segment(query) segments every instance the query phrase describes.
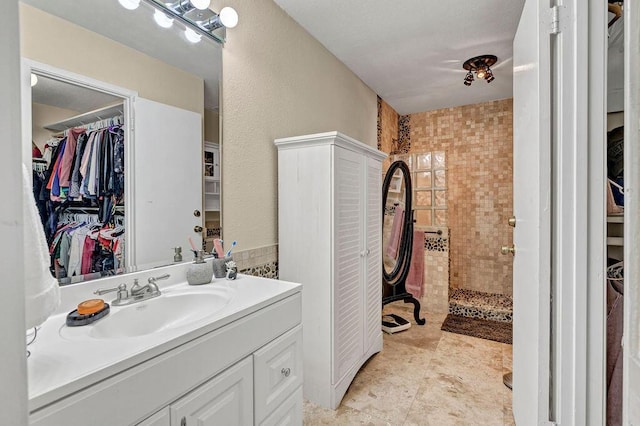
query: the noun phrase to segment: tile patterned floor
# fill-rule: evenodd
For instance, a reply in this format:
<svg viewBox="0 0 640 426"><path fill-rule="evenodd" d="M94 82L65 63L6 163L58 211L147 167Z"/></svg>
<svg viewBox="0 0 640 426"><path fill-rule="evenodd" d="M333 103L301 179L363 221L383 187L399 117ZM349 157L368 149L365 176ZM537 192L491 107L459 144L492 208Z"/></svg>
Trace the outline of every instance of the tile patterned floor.
<svg viewBox="0 0 640 426"><path fill-rule="evenodd" d="M372 357L358 373L339 407L336 411L325 409L305 400L304 409L304 425L406 425L430 426L463 425L514 425L511 407L511 392L502 384L502 375L511 369L512 357L511 345L441 331L440 327L447 314L424 314L427 321L426 326L417 326L413 321L412 310L400 303L385 306L384 313L396 313L413 322L409 330L392 335L384 334L384 348L382 352Z"/></svg>

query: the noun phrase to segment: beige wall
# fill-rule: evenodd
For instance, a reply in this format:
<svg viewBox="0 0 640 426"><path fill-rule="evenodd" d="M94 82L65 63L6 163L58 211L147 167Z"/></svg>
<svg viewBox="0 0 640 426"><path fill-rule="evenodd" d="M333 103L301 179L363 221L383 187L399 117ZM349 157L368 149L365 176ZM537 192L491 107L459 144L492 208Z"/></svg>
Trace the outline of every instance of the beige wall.
<svg viewBox="0 0 640 426"><path fill-rule="evenodd" d="M32 103L32 139L42 151L44 145L50 138L52 134L56 133L44 128L44 126L72 117L79 114L80 112L48 105L37 103Z"/></svg>
<svg viewBox="0 0 640 426"><path fill-rule="evenodd" d="M227 32L227 43L223 51L222 129L223 229L225 239L238 241L238 251L271 245L277 242L277 153L272 141L277 138L336 130L355 138L371 146L376 147L376 94L321 45L270 0L226 0L223 4L234 7L239 15L239 25ZM219 10L223 3L217 0L212 7Z"/></svg>
<svg viewBox="0 0 640 426"><path fill-rule="evenodd" d="M219 141L219 113L216 111L208 109L204 109L204 140L209 142L218 143Z"/></svg>
<svg viewBox="0 0 640 426"><path fill-rule="evenodd" d="M382 99L378 97L378 149L388 154L395 150L394 143L397 143L398 137L398 127L399 114L386 102ZM386 171L391 163L391 155L383 161L382 171Z"/></svg>
<svg viewBox="0 0 640 426"><path fill-rule="evenodd" d="M33 60L135 91L142 97L202 114L204 107L204 84L202 79L86 29L27 5L20 3L20 25L21 55Z"/></svg>

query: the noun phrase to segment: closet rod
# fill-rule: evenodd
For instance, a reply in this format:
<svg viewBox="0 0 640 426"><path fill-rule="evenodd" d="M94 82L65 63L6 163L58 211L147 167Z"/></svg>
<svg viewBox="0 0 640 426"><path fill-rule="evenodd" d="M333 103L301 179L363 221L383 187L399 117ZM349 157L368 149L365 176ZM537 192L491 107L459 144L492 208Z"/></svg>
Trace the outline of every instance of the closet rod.
<svg viewBox="0 0 640 426"><path fill-rule="evenodd" d="M115 117L123 114L124 109L122 103L119 103L110 105L82 114L63 120L43 126L48 130L59 132L75 127L81 127L91 123L106 119Z"/></svg>

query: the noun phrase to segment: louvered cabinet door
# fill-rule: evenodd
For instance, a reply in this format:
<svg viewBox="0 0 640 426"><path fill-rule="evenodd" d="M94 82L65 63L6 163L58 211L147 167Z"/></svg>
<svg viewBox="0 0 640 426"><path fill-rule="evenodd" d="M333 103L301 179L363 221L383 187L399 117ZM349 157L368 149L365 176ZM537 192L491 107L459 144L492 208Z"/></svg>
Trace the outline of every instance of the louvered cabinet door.
<svg viewBox="0 0 640 426"><path fill-rule="evenodd" d="M365 338L364 347L366 353L374 345L380 345L382 340L381 321L382 297L381 235L382 219L382 200L381 161L366 157L366 223L365 244L367 249L365 258L364 291L365 310L364 315Z"/></svg>
<svg viewBox="0 0 640 426"><path fill-rule="evenodd" d="M362 155L335 145L334 158L334 267L333 310L333 383L337 383L356 363L360 362L364 350L363 333L363 297L362 266L366 250L364 246L364 184L364 164Z"/></svg>

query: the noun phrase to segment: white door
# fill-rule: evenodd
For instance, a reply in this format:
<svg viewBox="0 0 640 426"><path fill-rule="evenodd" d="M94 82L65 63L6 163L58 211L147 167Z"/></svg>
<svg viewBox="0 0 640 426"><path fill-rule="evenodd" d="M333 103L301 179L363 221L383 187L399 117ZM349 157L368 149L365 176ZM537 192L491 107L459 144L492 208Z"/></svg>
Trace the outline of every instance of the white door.
<svg viewBox="0 0 640 426"><path fill-rule="evenodd" d="M623 424L640 425L640 252L639 242L640 238L640 204L638 198L638 191L640 187L640 124L637 119L640 115L640 81L637 75L637 70L640 65L640 4L628 1L625 5L625 121L624 165L625 201L625 229L624 233L625 251L625 277L624 312L625 316L624 343L624 360L623 373L624 379Z"/></svg>
<svg viewBox="0 0 640 426"><path fill-rule="evenodd" d="M364 167L362 155L334 145L334 159L335 177L334 200L335 264L334 268L335 280L333 296L334 357L333 364L333 384L337 384L360 360L364 351L363 330L363 305L362 260L366 254L363 234L364 222L363 218L364 206L363 191Z"/></svg>
<svg viewBox="0 0 640 426"><path fill-rule="evenodd" d="M549 32L538 17L546 11L541 1L526 1L514 40L514 88L513 92L514 136L513 158L514 214L516 221L513 238L515 249L513 276L514 317L513 326L513 410L516 423L520 425L543 424L549 419L549 402L550 278L550 215L548 209L550 198L550 113Z"/></svg>
<svg viewBox="0 0 640 426"><path fill-rule="evenodd" d="M131 201L125 200L131 208L126 209L127 221L131 218L134 225L134 264L141 269L169 263L173 260L173 247L179 246L189 248L188 237L192 239L196 247L201 247L201 233L194 232L194 227L202 225L201 217L195 217L194 210L202 210L202 148L202 119L201 114L137 97L134 104L134 141L131 156L134 166L134 176L131 189Z"/></svg>
<svg viewBox="0 0 640 426"><path fill-rule="evenodd" d="M366 353L375 345L381 348L382 334L380 324L382 292L382 270L380 262L382 255L381 251L382 243L382 237L381 233L382 227L382 202L381 161L366 156L366 219L366 229L365 233L366 245L365 267L364 275L366 280L364 289L365 309L365 340L364 349Z"/></svg>

